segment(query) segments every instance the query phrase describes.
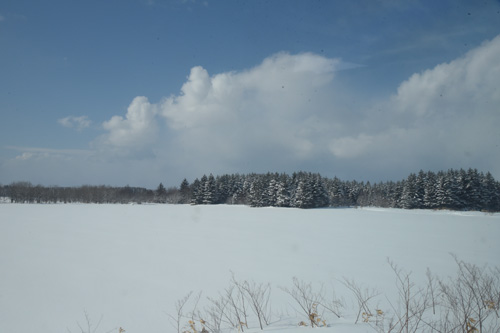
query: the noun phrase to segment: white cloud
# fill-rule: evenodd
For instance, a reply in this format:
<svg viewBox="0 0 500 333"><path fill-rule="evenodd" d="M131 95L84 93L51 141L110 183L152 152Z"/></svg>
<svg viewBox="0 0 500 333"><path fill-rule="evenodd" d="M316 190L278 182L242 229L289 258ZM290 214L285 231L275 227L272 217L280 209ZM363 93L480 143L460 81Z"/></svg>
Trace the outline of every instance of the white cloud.
<svg viewBox="0 0 500 333"><path fill-rule="evenodd" d="M500 101L500 93L498 89L500 66L498 59L500 52L500 36L491 41L484 44L468 53L463 57L448 63L441 64L432 69L413 75L399 86L397 95L393 97L394 106L401 112L410 113L417 117L430 116L437 116L445 114L454 114L473 113L491 109L487 104Z"/></svg>
<svg viewBox="0 0 500 333"><path fill-rule="evenodd" d="M15 159L20 160L28 160L32 158L33 158L34 154L30 152L25 152L20 155L16 156Z"/></svg>
<svg viewBox="0 0 500 333"><path fill-rule="evenodd" d="M280 168L281 160L307 160L322 150L318 142L332 127L323 121L323 115L331 113L325 101L330 99L329 83L333 80L335 70L343 64L339 61L310 53L294 55L280 53L265 59L259 66L240 72L229 72L211 75L201 66L193 67L179 94L168 97L155 104L151 104L146 97L136 97L130 105L125 116L115 116L102 124L107 133L93 142L93 146L107 155L157 158L157 163L164 163L166 168L177 168L185 172L202 173L212 170L216 173L225 172L243 172L257 169ZM160 131L159 117L164 119L167 131ZM281 155L286 155L278 162L269 160Z"/></svg>
<svg viewBox="0 0 500 333"><path fill-rule="evenodd" d="M395 95L362 116L364 122L371 126L362 127L351 135L333 139L330 144L330 149L337 158L348 158L361 163L374 159L388 169L407 168L407 172L430 168L438 169L478 167L483 170L488 170L500 177L500 130L500 111L498 107L500 100L500 36L451 62L438 65L432 69L414 74L407 80L400 84ZM383 112L376 111L383 108Z"/></svg>
<svg viewBox="0 0 500 333"><path fill-rule="evenodd" d="M302 158L309 157L316 148L313 143L319 133L318 108L327 94L325 89L333 78L336 67L341 61L323 57L309 53L294 55L280 53L266 59L259 65L246 71L223 73L211 76L201 67L194 67L191 71L188 81L184 84L179 95L168 98L160 104L161 114L165 117L170 128L177 131L177 143L193 156L199 156L223 163L231 163L241 159L259 159L258 154L264 155L276 152Z"/></svg>
<svg viewBox="0 0 500 333"><path fill-rule="evenodd" d="M5 19L5 17L4 16L0 14L0 22L4 21Z"/></svg>
<svg viewBox="0 0 500 333"><path fill-rule="evenodd" d="M464 56L449 63L439 65L432 69L419 74L415 74L399 86L398 92L391 101L397 115L408 121L407 127L421 129L434 130L429 134L437 141L441 141L447 149L446 156L456 160L463 159L464 153L493 162L500 162L498 147L495 149L499 142L500 114L498 107L500 103L500 40L500 36L471 51ZM427 142L429 138L421 138Z"/></svg>
<svg viewBox="0 0 500 333"><path fill-rule="evenodd" d="M306 168L335 173L334 165L348 170L363 167L371 169L366 177L375 177L392 172L404 175L417 169L443 169L465 167L482 167L500 176L498 155L491 155L499 141L500 116L497 107L500 103L500 64L500 36L460 58L413 75L397 87L397 93L383 102L366 107L361 101L354 105L347 105L345 101L358 99L354 91L347 98L333 88L343 83L335 80L335 71L344 68L341 61L310 53L294 55L279 53L267 58L259 65L244 71L222 73L211 75L201 66L193 67L179 94L168 97L153 105L144 97L137 97L130 105L125 117L115 116L102 125L109 132L98 140L99 145L128 152L153 149L158 163L163 163L166 168L181 170L188 176L211 172L288 171ZM166 131L159 132L159 116L166 121Z"/></svg>
<svg viewBox="0 0 500 333"><path fill-rule="evenodd" d="M80 131L84 129L89 127L91 125L91 121L89 120L87 116L78 116L80 117L72 116L67 116L69 117L62 118L58 120L58 123L63 126L69 128L74 128Z"/></svg>
<svg viewBox="0 0 500 333"><path fill-rule="evenodd" d="M294 55L280 53L267 58L259 65L243 71L211 74L201 66L193 67L179 93L152 104L146 97L135 97L124 116L115 116L102 124L105 133L93 142L94 152L72 159L60 154L57 161L62 161L69 169L82 171L87 162L95 173L105 169L107 176L119 179L118 173L112 172L119 166L119 174L133 175L144 180L154 177L153 184L164 175L176 181L185 177L192 179L205 173L286 171L306 170L320 172L326 175L369 180L391 179L396 180L420 169L429 170L476 167L483 171L490 170L496 178L500 178L500 89L500 36L455 60L411 76L380 103L367 103L355 92L343 88L341 78L336 76L336 71L344 67L342 61L308 53ZM17 172L25 161L49 164L50 151L27 150L11 166L11 172ZM61 119L60 123L76 127L80 122L75 118ZM49 153L49 157L42 159L44 153Z"/></svg>
<svg viewBox="0 0 500 333"><path fill-rule="evenodd" d="M104 122L102 126L108 133L100 137L96 142L97 147L101 149L111 150L123 154L139 150L155 142L157 138L158 128L155 117L157 113L157 107L151 104L146 97L141 96L135 98L128 108L125 117L118 116L114 116L109 120Z"/></svg>

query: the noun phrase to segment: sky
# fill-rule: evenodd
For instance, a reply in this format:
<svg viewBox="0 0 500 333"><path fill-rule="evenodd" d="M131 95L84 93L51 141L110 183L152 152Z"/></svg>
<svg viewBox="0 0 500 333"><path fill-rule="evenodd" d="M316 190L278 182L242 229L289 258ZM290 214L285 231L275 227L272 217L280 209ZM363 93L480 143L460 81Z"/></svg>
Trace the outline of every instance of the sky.
<svg viewBox="0 0 500 333"><path fill-rule="evenodd" d="M7 0L0 2L0 185L20 181L59 186L98 185L155 187L161 182L167 186L178 186L184 177L191 181L206 174L285 172L306 171L343 179L374 182L404 179L410 172L474 168L500 178L500 1L363 0L359 1L285 0L258 1L172 0L116 0L97 1L55 0L45 1Z"/></svg>

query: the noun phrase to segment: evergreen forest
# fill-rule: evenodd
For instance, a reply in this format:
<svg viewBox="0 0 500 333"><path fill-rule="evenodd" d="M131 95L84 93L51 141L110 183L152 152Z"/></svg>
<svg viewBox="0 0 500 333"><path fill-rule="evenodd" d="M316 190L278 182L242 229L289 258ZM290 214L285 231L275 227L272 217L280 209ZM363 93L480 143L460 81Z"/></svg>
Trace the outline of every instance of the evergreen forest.
<svg viewBox="0 0 500 333"><path fill-rule="evenodd" d="M0 196L17 203L162 203L203 205L218 204L237 204L255 207L287 207L306 208L371 206L410 209L438 209L467 210L496 212L500 211L500 183L489 173L480 172L476 169L460 170L451 169L447 171L412 173L404 180L375 183L352 181L344 181L337 178L326 178L317 173L297 172L290 175L284 173L248 174L204 175L190 184L185 178L179 187L165 188L162 183L154 190L137 187L86 186L76 187L46 187L39 185L35 186L28 182L16 182L9 185L0 186Z"/></svg>

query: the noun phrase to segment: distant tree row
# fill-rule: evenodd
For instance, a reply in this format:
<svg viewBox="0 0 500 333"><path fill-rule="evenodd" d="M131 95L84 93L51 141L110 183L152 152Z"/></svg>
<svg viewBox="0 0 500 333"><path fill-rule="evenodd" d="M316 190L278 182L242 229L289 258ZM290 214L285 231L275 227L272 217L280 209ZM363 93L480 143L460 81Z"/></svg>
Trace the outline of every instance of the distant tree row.
<svg viewBox="0 0 500 333"><path fill-rule="evenodd" d="M337 178L329 179L313 173L298 172L291 175L274 173L241 175L237 174L220 176L206 175L190 184L185 179L180 186L179 195L179 203L203 204L245 204L254 207L267 207L265 206L308 208L354 206L371 206L413 209L442 209L500 211L500 185L489 172L485 174L474 169L464 170L441 171L437 173L421 171L417 174L412 173L403 181L371 184L370 182L342 181Z"/></svg>
<svg viewBox="0 0 500 333"><path fill-rule="evenodd" d="M148 202L166 202L167 191L161 183L158 191L149 190L144 188L126 186L122 187L98 186L62 187L53 186L51 187L46 187L39 185L34 186L29 182L17 182L4 186L0 186L0 197L8 197L12 203L72 203L76 202L81 203L128 203L133 202L137 203Z"/></svg>
<svg viewBox="0 0 500 333"><path fill-rule="evenodd" d="M459 170L451 169L447 171L411 173L406 179L396 182L384 182L372 184L369 182L343 181L336 178L325 178L316 173L297 172L291 175L275 173L239 175L235 174L218 176L204 175L190 184L185 178L178 187L166 189L161 182L156 190L134 187L87 186L75 187L51 187L35 186L28 182L18 182L0 187L0 197L10 198L10 202L23 203L125 203L136 202L194 204L242 204L254 207L291 207L304 208L366 206L388 207L410 209L439 209L500 211L500 184L489 172L485 174L475 169Z"/></svg>

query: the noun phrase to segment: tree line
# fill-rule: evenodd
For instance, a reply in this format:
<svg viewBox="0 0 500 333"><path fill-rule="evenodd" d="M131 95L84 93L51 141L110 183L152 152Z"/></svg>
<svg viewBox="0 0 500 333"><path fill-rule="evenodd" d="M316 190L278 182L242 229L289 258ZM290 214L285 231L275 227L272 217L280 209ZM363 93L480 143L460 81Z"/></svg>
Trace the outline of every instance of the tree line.
<svg viewBox="0 0 500 333"><path fill-rule="evenodd" d="M480 172L476 169L460 170L451 169L447 171L411 173L407 178L396 182L391 181L376 183L352 181L343 181L337 178L326 178L317 173L297 172L290 175L284 173L248 174L227 174L219 176L204 175L190 183L185 178L179 187L165 188L162 183L154 190L137 187L84 186L78 187L51 187L35 186L28 182L18 182L0 187L0 197L9 197L11 202L24 203L69 203L73 202L90 203L142 203L205 204L241 204L256 207L289 207L304 208L370 206L412 209L441 209L464 210L500 211L500 183L489 173Z"/></svg>
<svg viewBox="0 0 500 333"><path fill-rule="evenodd" d="M0 197L8 197L12 203L107 203L154 202L156 197L155 191L143 188L126 186L124 187L94 186L86 185L78 187L62 187L54 186L46 187L39 185L35 186L29 182L15 182L9 185L0 186Z"/></svg>
<svg viewBox="0 0 500 333"><path fill-rule="evenodd" d="M434 173L433 171L413 173L403 180L376 183L352 181L342 181L336 177L332 179L323 177L316 173L297 172L291 175L274 173L261 174L210 176L204 175L200 180L196 179L190 186L185 179L180 186L180 199L182 203L203 204L244 204L256 207L286 207L309 208L359 206L372 206L411 209L440 209L500 211L500 183L488 172L483 174L476 169L462 170L451 170Z"/></svg>

